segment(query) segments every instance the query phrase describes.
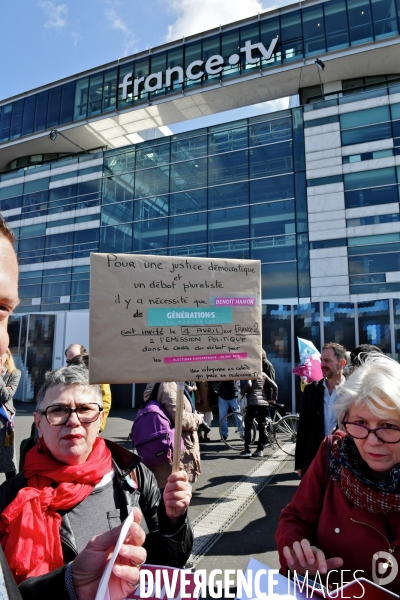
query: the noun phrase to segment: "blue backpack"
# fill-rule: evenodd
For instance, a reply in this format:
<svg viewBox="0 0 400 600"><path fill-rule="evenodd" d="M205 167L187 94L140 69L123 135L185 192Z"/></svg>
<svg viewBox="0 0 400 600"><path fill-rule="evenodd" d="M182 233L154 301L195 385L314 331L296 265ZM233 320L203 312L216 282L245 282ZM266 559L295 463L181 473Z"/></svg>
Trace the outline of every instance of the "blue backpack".
<svg viewBox="0 0 400 600"><path fill-rule="evenodd" d="M150 468L167 461L172 465L172 460L174 448L174 429L168 416L165 410L157 401L157 396L160 384L157 382L154 386L148 401L144 403L137 413L136 418L132 426L130 437L133 443L135 449L145 465ZM182 437L180 451L184 448Z"/></svg>

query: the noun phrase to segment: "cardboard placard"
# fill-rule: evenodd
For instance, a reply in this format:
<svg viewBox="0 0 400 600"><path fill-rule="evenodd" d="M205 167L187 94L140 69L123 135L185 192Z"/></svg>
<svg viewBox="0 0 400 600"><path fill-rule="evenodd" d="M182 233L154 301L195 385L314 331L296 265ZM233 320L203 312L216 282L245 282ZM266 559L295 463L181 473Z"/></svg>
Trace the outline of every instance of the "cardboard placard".
<svg viewBox="0 0 400 600"><path fill-rule="evenodd" d="M92 253L90 267L90 379L92 383L132 383L160 381L257 379L261 372L261 261L246 260Z"/></svg>

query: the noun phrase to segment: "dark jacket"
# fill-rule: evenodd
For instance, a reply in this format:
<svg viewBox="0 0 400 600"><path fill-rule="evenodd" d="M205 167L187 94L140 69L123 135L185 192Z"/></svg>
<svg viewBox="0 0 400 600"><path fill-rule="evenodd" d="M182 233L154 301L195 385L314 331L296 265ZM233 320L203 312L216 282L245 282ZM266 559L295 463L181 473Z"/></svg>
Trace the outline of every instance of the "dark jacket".
<svg viewBox="0 0 400 600"><path fill-rule="evenodd" d="M298 427L296 448L295 453L295 470L301 469L305 473L317 453L319 447L324 438L324 387L323 383L324 379L319 380L321 381L311 383L306 386L303 397Z"/></svg>
<svg viewBox="0 0 400 600"><path fill-rule="evenodd" d="M249 380L245 386L242 390L242 395L247 395L247 401L249 405L268 405L268 402L265 389L268 383L269 383L266 374L262 372L262 378L255 380Z"/></svg>
<svg viewBox="0 0 400 600"><path fill-rule="evenodd" d="M272 364L267 359L263 359L262 364L262 368L264 373L271 379L275 382L275 370ZM267 400L275 400L276 402L277 396L277 389L273 386L267 381L265 384L264 390L267 398Z"/></svg>
<svg viewBox="0 0 400 600"><path fill-rule="evenodd" d="M170 523L166 515L164 503L160 499L159 490L153 473L142 464L139 457L115 443L105 440L112 454L113 466L115 470L114 485L120 497L122 506L138 506L144 515L140 524L146 533L146 539L143 545L147 552L147 563L178 567L184 566L191 552L193 541L193 532L187 516L183 516L174 531L170 527ZM53 590L52 583L52 577L59 584L62 569L36 578L29 578L20 584L19 588L24 600L32 598L45 597L51 597L43 595L44 589L48 595ZM3 483L0 489L0 513L4 510L15 497L20 489L26 487L27 481L22 472L15 477ZM68 563L76 557L77 551L73 533L62 518L60 532L64 561ZM134 469L138 484L138 489L133 491L124 478ZM59 600L63 600L64 596L54 587L54 596Z"/></svg>
<svg viewBox="0 0 400 600"><path fill-rule="evenodd" d="M222 399L227 400L234 400L237 395L238 391L238 387L235 381L231 380L220 381L219 390L219 395Z"/></svg>
<svg viewBox="0 0 400 600"><path fill-rule="evenodd" d="M400 564L400 511L394 511L385 515L372 513L356 505L343 494L339 481L333 481L329 475L327 458L328 444L325 439L306 475L302 480L291 502L282 510L276 534L277 545L282 572L286 572L287 562L283 555L283 548L287 545L291 547L295 541L306 539L322 550L327 558L341 557L345 564L336 571L331 571L330 582L340 584L340 571L344 572L342 581L351 581L354 571L359 570L357 576L372 579L373 555L381 551L387 552L392 548L394 557ZM385 587L395 593L400 595L400 577L397 576L393 582ZM353 597L364 595L360 587ZM337 599L347 595L336 594Z"/></svg>

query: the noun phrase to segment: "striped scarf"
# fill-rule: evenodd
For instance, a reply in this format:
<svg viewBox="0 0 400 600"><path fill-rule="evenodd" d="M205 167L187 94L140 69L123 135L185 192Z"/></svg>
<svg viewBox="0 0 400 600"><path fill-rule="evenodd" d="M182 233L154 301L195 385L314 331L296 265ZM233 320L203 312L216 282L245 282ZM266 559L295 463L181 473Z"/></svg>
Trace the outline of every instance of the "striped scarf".
<svg viewBox="0 0 400 600"><path fill-rule="evenodd" d="M333 436L332 445L329 460L329 473L332 479L339 482L342 492L353 504L371 513L380 514L387 514L400 511L400 463L396 464L385 474L380 478L374 479L373 472L361 457L353 439L338 430Z"/></svg>

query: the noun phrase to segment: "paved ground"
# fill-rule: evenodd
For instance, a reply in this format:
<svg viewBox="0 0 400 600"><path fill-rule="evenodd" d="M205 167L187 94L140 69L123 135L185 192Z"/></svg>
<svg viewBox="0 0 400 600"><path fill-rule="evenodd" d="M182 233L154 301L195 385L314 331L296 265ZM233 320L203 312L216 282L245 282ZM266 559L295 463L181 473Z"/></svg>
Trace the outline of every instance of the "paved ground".
<svg viewBox="0 0 400 600"><path fill-rule="evenodd" d="M298 484L298 479L293 470L293 459L282 463L278 472L230 527L218 540L198 563L196 568L209 570L214 569L245 569L250 555L273 568L278 568L278 559L275 547L274 535L280 511L290 500ZM193 487L193 498L189 512L192 522L223 496L258 464L269 459L244 459L220 442L217 426L217 419L214 419L211 435L212 441L207 444L202 444L202 475ZM131 447L128 437L135 412L133 409L114 409L109 416L104 434L108 438L129 448ZM34 405L30 403L17 403L16 433L17 449L21 440L29 436ZM0 473L0 481L4 481L4 476Z"/></svg>

